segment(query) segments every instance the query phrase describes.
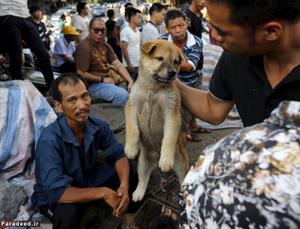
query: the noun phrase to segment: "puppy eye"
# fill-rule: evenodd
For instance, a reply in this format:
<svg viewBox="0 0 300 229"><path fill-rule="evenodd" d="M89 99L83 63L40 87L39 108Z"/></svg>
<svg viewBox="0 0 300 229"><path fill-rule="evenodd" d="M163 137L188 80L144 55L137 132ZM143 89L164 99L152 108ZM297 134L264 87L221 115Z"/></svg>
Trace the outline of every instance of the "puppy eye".
<svg viewBox="0 0 300 229"><path fill-rule="evenodd" d="M175 59L174 62L174 64L177 64L175 65L179 64L179 60Z"/></svg>
<svg viewBox="0 0 300 229"><path fill-rule="evenodd" d="M159 56L160 57L155 57L155 59L157 59L159 61L163 61L165 59L163 57Z"/></svg>

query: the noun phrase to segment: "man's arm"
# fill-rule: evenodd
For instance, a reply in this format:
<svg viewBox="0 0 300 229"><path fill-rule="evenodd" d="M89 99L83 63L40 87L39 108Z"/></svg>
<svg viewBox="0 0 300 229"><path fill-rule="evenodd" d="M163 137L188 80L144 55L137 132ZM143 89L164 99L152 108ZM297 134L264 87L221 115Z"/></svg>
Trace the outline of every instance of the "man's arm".
<svg viewBox="0 0 300 229"><path fill-rule="evenodd" d="M66 62L74 62L74 58L70 57L66 55L60 55L64 60Z"/></svg>
<svg viewBox="0 0 300 229"><path fill-rule="evenodd" d="M133 83L133 81L131 77L126 69L121 62L117 59L116 60L112 62L112 65L116 68L119 73L128 83L128 88L130 89Z"/></svg>
<svg viewBox="0 0 300 229"><path fill-rule="evenodd" d="M86 81L94 83L101 82L103 82L104 78L104 77L99 76L88 72L85 72L77 68L77 74L78 74L83 77Z"/></svg>
<svg viewBox="0 0 300 229"><path fill-rule="evenodd" d="M188 61L183 63L180 65L180 71L183 72L189 72L193 70L193 65L189 62Z"/></svg>
<svg viewBox="0 0 300 229"><path fill-rule="evenodd" d="M176 84L180 92L182 100L183 106L187 108L192 114L200 119L208 122L214 124L220 124L226 119L228 114L234 105L234 101L223 101L213 97L209 92L207 92L187 86L176 79Z"/></svg>
<svg viewBox="0 0 300 229"><path fill-rule="evenodd" d="M123 55L125 59L129 70L133 68L133 67L130 61L128 51L128 43L125 41L121 41L121 50Z"/></svg>
<svg viewBox="0 0 300 229"><path fill-rule="evenodd" d="M130 201L128 192L129 188L129 163L127 158L125 157L124 157L115 162L115 167L120 181L120 185L117 191L117 195L122 199L116 209L115 215L118 217L122 215L127 209Z"/></svg>
<svg viewBox="0 0 300 229"><path fill-rule="evenodd" d="M115 36L116 40L116 46L119 47L120 47L120 27L117 25L114 26L113 35Z"/></svg>

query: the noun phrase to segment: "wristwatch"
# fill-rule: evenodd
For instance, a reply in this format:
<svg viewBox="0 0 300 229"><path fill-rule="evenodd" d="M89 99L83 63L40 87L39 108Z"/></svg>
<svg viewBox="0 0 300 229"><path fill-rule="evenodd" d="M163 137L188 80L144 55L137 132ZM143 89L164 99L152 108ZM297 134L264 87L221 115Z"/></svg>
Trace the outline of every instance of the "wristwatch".
<svg viewBox="0 0 300 229"><path fill-rule="evenodd" d="M101 77L100 83L101 82L103 82L104 78L105 77Z"/></svg>

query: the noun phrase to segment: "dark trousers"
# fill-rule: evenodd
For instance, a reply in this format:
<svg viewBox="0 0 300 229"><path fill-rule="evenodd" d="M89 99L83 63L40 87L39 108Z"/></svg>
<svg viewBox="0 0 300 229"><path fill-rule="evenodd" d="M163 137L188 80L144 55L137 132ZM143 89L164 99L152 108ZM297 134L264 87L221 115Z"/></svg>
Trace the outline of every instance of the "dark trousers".
<svg viewBox="0 0 300 229"><path fill-rule="evenodd" d="M53 212L53 216L51 220L53 224L53 229L74 229L79 228L80 223L83 215L86 210L92 202L88 203L72 204L58 204L54 207ZM137 169L137 163L134 161L130 161L130 170L129 187L129 191L130 199L132 199L132 194L135 190L138 182ZM103 187L108 187L116 191L120 184L117 174L108 179L108 180L99 186ZM130 202L129 207L128 205L127 213L135 213L141 206L143 202ZM49 217L49 215L45 214L45 208L40 212Z"/></svg>
<svg viewBox="0 0 300 229"><path fill-rule="evenodd" d="M35 55L42 73L44 76L48 88L54 79L53 74L50 63L50 58L48 52L45 47L36 29L32 23L26 18L22 18L14 16L9 15L7 16L0 16L0 31L5 41L5 45L8 52L10 64L10 72L13 79L23 79L21 70L22 66L22 40L24 40L26 44Z"/></svg>

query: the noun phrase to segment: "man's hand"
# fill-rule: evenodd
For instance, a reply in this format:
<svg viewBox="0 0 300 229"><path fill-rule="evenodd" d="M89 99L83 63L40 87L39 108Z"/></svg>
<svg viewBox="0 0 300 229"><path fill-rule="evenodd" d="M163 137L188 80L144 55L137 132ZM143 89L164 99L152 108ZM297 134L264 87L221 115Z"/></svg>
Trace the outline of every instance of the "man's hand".
<svg viewBox="0 0 300 229"><path fill-rule="evenodd" d="M117 217L119 217L124 213L125 213L128 207L130 201L128 193L128 189L121 187L119 187L117 191L117 196L122 199L121 200L118 206L117 207L114 215Z"/></svg>
<svg viewBox="0 0 300 229"><path fill-rule="evenodd" d="M130 92L134 82L133 81L133 80L129 82L128 85L128 92Z"/></svg>
<svg viewBox="0 0 300 229"><path fill-rule="evenodd" d="M117 211L118 206L119 206L122 199L122 198L118 196L117 192L116 192L113 190L109 188L105 188L105 190L104 201L108 204L113 208L113 215L117 216L118 217L116 213Z"/></svg>

